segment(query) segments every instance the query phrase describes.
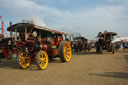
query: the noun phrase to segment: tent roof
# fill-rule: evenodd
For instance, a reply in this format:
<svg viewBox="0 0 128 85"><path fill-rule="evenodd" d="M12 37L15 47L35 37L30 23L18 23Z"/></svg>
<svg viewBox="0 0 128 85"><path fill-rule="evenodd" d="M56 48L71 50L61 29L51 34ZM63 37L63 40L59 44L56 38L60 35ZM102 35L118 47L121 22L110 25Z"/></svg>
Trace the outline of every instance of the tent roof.
<svg viewBox="0 0 128 85"><path fill-rule="evenodd" d="M121 38L116 38L112 41L115 42L119 42L123 41L124 42L128 42L128 37L119 37Z"/></svg>
<svg viewBox="0 0 128 85"><path fill-rule="evenodd" d="M100 34L99 35L99 36L103 36L108 34L114 36L118 34L114 32L104 32Z"/></svg>

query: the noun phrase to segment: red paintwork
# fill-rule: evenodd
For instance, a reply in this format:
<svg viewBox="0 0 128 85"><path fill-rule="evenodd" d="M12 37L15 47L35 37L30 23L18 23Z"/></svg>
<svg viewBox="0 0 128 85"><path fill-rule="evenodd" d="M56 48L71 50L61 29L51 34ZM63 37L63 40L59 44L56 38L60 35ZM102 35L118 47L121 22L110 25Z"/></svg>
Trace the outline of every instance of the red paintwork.
<svg viewBox="0 0 128 85"><path fill-rule="evenodd" d="M18 41L16 44L17 47L24 46L25 44L26 43L22 41Z"/></svg>
<svg viewBox="0 0 128 85"><path fill-rule="evenodd" d="M49 56L57 56L59 53L58 48L54 49L48 49L47 52Z"/></svg>
<svg viewBox="0 0 128 85"><path fill-rule="evenodd" d="M40 44L41 48L42 49L46 51L47 50L49 46L43 43Z"/></svg>
<svg viewBox="0 0 128 85"><path fill-rule="evenodd" d="M55 45L58 46L60 45L60 42L64 39L60 36L58 36L56 40Z"/></svg>
<svg viewBox="0 0 128 85"><path fill-rule="evenodd" d="M5 59L7 59L12 58L10 56L12 55L12 51L8 49L9 50L2 49L2 51L4 55Z"/></svg>
<svg viewBox="0 0 128 85"><path fill-rule="evenodd" d="M24 43L31 43L35 44L35 41L33 40L28 40Z"/></svg>
<svg viewBox="0 0 128 85"><path fill-rule="evenodd" d="M6 59L7 59L6 52L4 48L2 48L2 53L4 54L5 58Z"/></svg>

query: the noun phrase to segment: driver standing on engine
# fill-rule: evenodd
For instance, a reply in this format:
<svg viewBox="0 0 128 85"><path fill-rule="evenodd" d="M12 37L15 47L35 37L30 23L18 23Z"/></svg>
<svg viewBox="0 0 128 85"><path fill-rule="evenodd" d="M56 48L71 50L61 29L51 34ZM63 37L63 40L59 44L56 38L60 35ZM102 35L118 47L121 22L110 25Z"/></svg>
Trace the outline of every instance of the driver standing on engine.
<svg viewBox="0 0 128 85"><path fill-rule="evenodd" d="M35 30L32 34L34 38L35 42L35 44L40 44L40 43L37 37L37 32Z"/></svg>

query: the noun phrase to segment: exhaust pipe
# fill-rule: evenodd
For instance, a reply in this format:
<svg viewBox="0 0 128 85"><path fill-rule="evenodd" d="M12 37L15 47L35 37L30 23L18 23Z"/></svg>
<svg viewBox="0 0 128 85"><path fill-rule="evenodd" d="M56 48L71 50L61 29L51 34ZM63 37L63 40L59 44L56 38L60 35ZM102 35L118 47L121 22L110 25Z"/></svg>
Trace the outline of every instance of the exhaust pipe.
<svg viewBox="0 0 128 85"><path fill-rule="evenodd" d="M12 31L10 31L10 38L12 35ZM11 27L12 23L12 22L10 22L9 24Z"/></svg>

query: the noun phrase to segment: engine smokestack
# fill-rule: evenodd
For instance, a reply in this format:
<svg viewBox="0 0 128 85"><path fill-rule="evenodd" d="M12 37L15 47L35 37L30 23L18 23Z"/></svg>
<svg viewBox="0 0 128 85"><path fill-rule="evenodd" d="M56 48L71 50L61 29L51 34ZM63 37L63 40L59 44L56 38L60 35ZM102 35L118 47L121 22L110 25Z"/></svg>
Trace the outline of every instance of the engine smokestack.
<svg viewBox="0 0 128 85"><path fill-rule="evenodd" d="M12 32L10 30L10 38L12 36ZM9 22L10 27L12 24L12 22Z"/></svg>

